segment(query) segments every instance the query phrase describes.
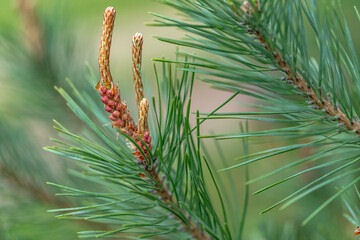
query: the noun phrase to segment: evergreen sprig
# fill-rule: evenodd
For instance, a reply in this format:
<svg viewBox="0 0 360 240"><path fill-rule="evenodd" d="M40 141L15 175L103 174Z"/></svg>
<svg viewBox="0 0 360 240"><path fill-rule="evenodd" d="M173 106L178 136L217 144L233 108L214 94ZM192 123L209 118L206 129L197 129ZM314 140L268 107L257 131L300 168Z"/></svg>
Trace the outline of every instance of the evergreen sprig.
<svg viewBox="0 0 360 240"><path fill-rule="evenodd" d="M341 194L359 181L359 123L360 108L357 100L360 95L360 87L359 64L348 26L341 10L341 5L336 1L301 1L271 0L249 1L195 0L167 0L166 3L187 16L187 20L179 20L156 14L157 19L151 26L177 27L190 34L180 40L158 37L162 41L199 50L214 57L209 57L183 52L185 56L191 57L196 60L188 64L197 67L184 70L201 74L204 81L218 88L249 96L257 101L252 107L258 111L221 113L210 116L206 113L201 113L202 119L244 119L285 124L284 127L252 132L201 136L201 138L213 138L217 140L266 137L271 139L275 136L287 141L283 146L272 148L237 158L241 163L226 167L221 171L228 171L232 169L282 154L304 149L314 149L312 154L292 161L277 169L249 181L248 183L263 181L268 177L292 168L295 173L254 192L257 194L302 175L312 171L322 171L322 175L262 211L264 213L282 204L281 210L287 207L313 192L331 184L344 185L302 222L306 223ZM310 162L314 165L301 171L295 168ZM312 40L318 44L314 50L307 45ZM179 63L179 61L164 60L168 62ZM165 62L161 58L155 61Z"/></svg>
<svg viewBox="0 0 360 240"><path fill-rule="evenodd" d="M103 117L103 112L91 97L78 90L71 84L76 101L63 88L56 88L64 98L70 108L88 127L90 131L84 137L73 133L56 121L55 129L59 131L65 140L55 140L56 146L45 148L49 151L85 163L84 172L75 174L89 180L93 181L94 185L101 186L101 191L79 189L51 183L63 191L62 196L80 197L84 199L95 199L95 202L74 208L56 209L50 212L62 212L57 217L81 219L103 223L110 226L111 230L81 232L79 237L113 237L125 239L140 239L154 237L164 239L232 239L232 232L228 222L221 192L217 186L219 200L223 206L221 212L217 211L209 194L208 185L204 177L205 170L212 176L212 184L219 186L208 162L201 150L200 128L201 120L198 114L195 127L190 125L191 107L191 98L195 75L186 71L178 74L177 68L192 68L185 59L183 64L162 63L162 77L159 76L156 66L154 67L157 86L157 98L152 97L153 125L148 131L145 123L145 134L139 131L142 120L142 111L139 112L139 126L135 125L129 111L121 99L118 87L112 79L109 62L111 38L115 13L113 7L105 10L103 34L101 42L99 62L101 77L97 87L106 110L111 113L110 118L113 128L100 126L109 126L109 120ZM133 40L133 50L135 88L140 111L143 101L142 84L140 74L141 52L134 49L139 46L137 39L142 43L142 35L136 34ZM151 145L145 140L146 130L152 137ZM241 221L244 226L245 214Z"/></svg>
<svg viewBox="0 0 360 240"><path fill-rule="evenodd" d="M55 120L55 128L63 139L54 139L56 145L45 149L51 152L78 161L83 169L72 174L91 183L81 188L49 183L63 191L57 195L79 198L80 206L50 210L62 218L80 219L102 224L104 229L80 232L79 236L84 238L159 239L241 239L248 207L249 184L265 180L269 177L289 170L293 173L254 192L258 194L310 172L321 172L317 177L261 212L265 213L280 205L282 210L317 190L333 185L341 186L304 220L304 224L310 221L323 209L359 182L359 166L360 154L358 150L360 129L358 96L360 88L359 64L347 25L339 4L334 2L321 7L321 1L281 0L240 1L206 0L166 0L167 4L186 14L188 20L178 20L156 14L155 26L177 27L189 33L185 39L180 40L158 37L162 41L198 50L202 53L180 52L176 60L156 59L154 67L157 90L157 97L152 97L150 107L144 97L141 70L142 35L137 33L133 39L133 70L138 113L136 119L120 96L119 86L112 78L109 62L111 37L115 13L113 8L108 8L105 13L99 60L100 80L96 88L99 92L106 111L110 113L110 121L106 116L100 102L68 82L72 90L71 94L61 88L57 88L69 107L87 127L81 134L74 133ZM283 154L310 149L311 153L304 157L299 157L268 173L250 179L246 170L245 200L240 218L230 210L230 201L217 174L229 174L230 170L256 162ZM202 80L217 88L234 93L210 113L196 111L196 123L192 126L191 119L194 112L191 103L195 74L202 76ZM239 163L214 171L213 164L202 141L209 138L217 140L238 139L243 140L244 155L238 158ZM230 134L201 134L201 124L212 119L223 121L230 119L246 120L277 123L276 128L249 132L246 127ZM217 113L220 109L240 95L245 95L255 99L254 111ZM247 138L260 139L265 142L269 139L279 139L283 145L247 154ZM294 229L271 227L262 229L265 237L271 239L295 239ZM346 217L355 224L357 216L350 204L346 202L350 215ZM308 48L308 41L317 41L316 49ZM92 76L91 84L95 85L96 77ZM209 188L215 189L215 194L210 193Z"/></svg>
<svg viewBox="0 0 360 240"><path fill-rule="evenodd" d="M67 92L62 89L58 89L71 109L91 130L93 137L82 137L72 133L56 121L56 128L69 143L58 140L59 145L52 147L47 147L46 150L83 162L87 166L82 173L77 173L102 186L102 192L95 192L87 190L79 190L74 188L53 184L65 192L59 195L87 198L95 198L97 203L74 208L52 210L52 212L64 212L58 217L80 218L104 223L118 227L114 230L104 231L91 231L79 233L83 237L103 237L108 236L128 238L134 234L139 238L148 238L154 236L176 239L182 239L187 238L185 229L195 223L215 240L224 237L230 239L230 233L228 228L222 224L222 217L217 214L208 193L203 172L203 157L199 148L199 143L192 135L193 129L190 125L190 111L191 101L189 100L193 85L194 75L184 71L179 79L174 75L172 64L164 64L162 81L157 77L158 86L166 92L159 91L158 99L153 98L153 105L155 112L156 125L151 130L154 135L154 145L153 157L158 163L158 172L167 183L167 189L172 193L173 202L169 204L164 203L157 193L157 184L152 181L146 170L137 164L136 159L132 154L127 142L129 138L125 135L116 136L113 130L108 128L102 129L99 125L107 125L104 119L95 119L101 109L88 97L84 97L82 93L74 89L73 94L79 103L83 103L94 119L93 121ZM204 236L196 239L208 239ZM198 121L195 130L200 126ZM187 69L190 65L182 65Z"/></svg>

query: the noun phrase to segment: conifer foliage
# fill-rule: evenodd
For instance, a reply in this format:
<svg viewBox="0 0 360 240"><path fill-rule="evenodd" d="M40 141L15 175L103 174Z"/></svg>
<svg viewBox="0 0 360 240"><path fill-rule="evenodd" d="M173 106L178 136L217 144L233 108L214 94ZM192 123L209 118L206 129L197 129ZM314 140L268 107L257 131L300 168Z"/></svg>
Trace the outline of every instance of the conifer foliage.
<svg viewBox="0 0 360 240"><path fill-rule="evenodd" d="M142 59L143 35L137 32L132 39L132 70L138 114L131 113L125 100L121 98L121 89L110 73L110 51L116 11L110 6L105 11L100 45L99 62L100 80L96 86L100 99L97 104L92 98L74 87L71 95L61 88L57 89L73 112L88 126L88 131L81 135L72 133L64 126L57 122L55 127L60 133L64 140L55 140L58 145L45 148L57 154L82 162L83 171L75 174L94 183L94 189L79 189L51 183L63 191L61 195L82 198L84 204L80 207L51 210L63 217L95 221L105 225L104 230L79 232L80 236L90 238L111 237L121 239L242 239L247 203L242 210L243 214L229 214L227 200L219 186L218 173L227 174L234 169L279 155L311 148L312 153L304 157L293 158L279 168L249 180L246 185L260 181L266 185L254 193L258 194L310 172L317 171L320 175L262 211L263 214L279 206L284 209L313 192L328 186L339 187L302 222L306 224L328 205L359 182L360 106L357 102L360 95L359 63L347 24L339 3L333 1L325 7L319 7L324 1L280 0L166 0L165 3L186 15L186 20L178 20L156 14L154 26L177 27L190 34L181 40L159 37L161 41L196 50L197 54L181 51L176 60L156 59L154 67L157 90L155 97L145 98L141 70ZM241 139L246 150L247 139L280 137L284 145L239 156L237 164L214 170L202 147L203 138L212 138L216 140ZM234 93L231 97L210 113L192 112L191 103L195 74L204 81L217 88ZM237 133L212 135L201 135L200 125L209 118L224 121L230 119L249 120L275 123L282 127L251 132L243 130ZM252 106L255 111L216 113L227 103L240 93L256 100ZM271 176L282 173L291 170L292 174L272 183L265 181ZM350 221L356 223L357 212L345 201L351 214ZM310 41L317 41L317 49L311 49L307 46ZM215 186L216 196L209 193L209 185ZM197 122L192 127L190 118L194 114Z"/></svg>
<svg viewBox="0 0 360 240"><path fill-rule="evenodd" d="M154 236L165 236L172 239L182 239L190 237L197 239L211 239L211 236L218 238L218 234L225 235L231 234L227 228L221 224L220 218L214 209L206 188L203 172L200 144L192 135L193 130L199 127L199 122L196 128L192 128L189 123L190 111L190 102L186 103L191 93L194 79L194 74L183 73L180 79L172 74L172 63L164 69L164 75L162 80L157 78L159 90L158 99L153 98L156 120L156 126L153 131L156 141L152 144L148 122L149 104L143 93L143 85L141 77L141 57L143 37L141 33L136 33L132 39L133 69L135 88L135 94L138 104L138 124L136 124L125 102L121 99L118 85L114 83L110 70L109 58L115 14L115 9L110 7L105 10L100 48L99 62L100 80L96 87L105 106L106 112L110 113L109 120L118 134L106 133L96 125L71 97L62 89L57 89L67 101L69 106L82 120L86 122L92 131L102 140L100 144L88 139L70 133L65 127L57 123L56 129L67 136L72 143L59 142L60 146L48 147L47 150L87 163L89 174L98 182L108 187L108 192L102 193L79 190L54 184L65 191L65 195L95 197L99 199L100 204L74 208L54 210L64 212L63 216L92 219L114 226L118 225L118 229L107 231L92 231L79 233L85 237L103 237L107 236L120 237L135 235L141 238L148 238ZM78 91L74 89L78 100L90 109L92 108ZM167 109L161 109L164 98ZM165 91L162 97L160 88ZM107 134L113 135L111 139ZM186 63L183 67L189 67Z"/></svg>
<svg viewBox="0 0 360 240"><path fill-rule="evenodd" d="M313 153L303 158L293 159L283 166L264 175L252 179L247 183L264 182L269 177L291 169L294 173L276 182L266 185L254 193L258 194L314 170L323 174L262 211L264 213L280 205L284 209L316 190L334 184L342 187L329 198L314 210L302 223L307 223L330 203L360 180L358 175L360 155L359 148L359 118L360 110L357 100L360 95L359 63L348 26L341 10L341 4L337 1L274 1L270 0L254 1L222 1L216 0L202 1L171 0L165 2L187 16L189 21L173 19L155 14L158 18L155 26L177 27L191 34L186 39L178 40L160 37L162 41L203 51L212 54L215 58L206 58L184 52L184 55L191 56L196 60L189 65L197 67L196 72L203 74L203 80L218 88L243 94L256 99L255 111L249 112L222 113L211 116L203 115L203 119L249 119L258 121L285 124L284 127L248 133L238 133L202 136L204 138L213 138L217 140L266 137L280 137L287 140L285 145L253 153L238 158L239 163L221 170L228 171L249 164L287 153L311 148ZM309 49L308 44L311 40L317 43L317 49ZM299 170L298 166L302 166L311 162L311 167Z"/></svg>

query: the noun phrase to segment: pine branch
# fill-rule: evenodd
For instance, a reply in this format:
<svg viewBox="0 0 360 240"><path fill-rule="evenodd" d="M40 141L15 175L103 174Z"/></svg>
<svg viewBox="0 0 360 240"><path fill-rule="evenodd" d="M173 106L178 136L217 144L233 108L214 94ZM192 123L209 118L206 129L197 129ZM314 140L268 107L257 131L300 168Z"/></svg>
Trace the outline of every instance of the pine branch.
<svg viewBox="0 0 360 240"><path fill-rule="evenodd" d="M51 179L56 179L45 161L43 161L40 154L38 154L37 149L32 143L25 132L25 129L21 129L18 125L15 130L11 125L5 123L2 118L0 121L0 128L1 134L0 141L2 143L0 150L0 178L11 186L10 191L14 190L14 192L24 194L32 199L34 203L40 204L48 208L49 206L55 208L69 208L73 207L75 203L67 200L68 199L55 197L55 194L43 184L43 181ZM108 225L80 220L77 222L84 226L99 229L109 229ZM19 151L18 146L28 149L26 152ZM23 204L20 198L20 203L18 203L16 199L16 204ZM27 174L24 174L24 169L24 167Z"/></svg>
<svg viewBox="0 0 360 240"><path fill-rule="evenodd" d="M119 138L115 141L105 134L87 115L62 88L57 89L66 100L69 106L77 116L89 126L106 147L73 134L58 123L56 129L67 136L72 144L57 140L60 146L48 147L49 151L90 164L87 174L114 193L95 193L54 184L65 191L64 195L101 198L105 202L94 206L53 210L53 212L68 212L58 216L65 217L82 217L88 219L102 219L107 222L115 223L112 215L116 216L121 228L112 231L80 232L85 237L104 237L109 235L122 237L128 232L134 231L141 237L159 236L164 235L172 238L181 239L184 234L195 239L219 239L219 235L230 235L228 228L220 225L220 220L212 204L205 185L202 172L200 151L195 145L189 121L190 100L187 107L187 113L184 118L184 103L191 94L194 76L184 72L180 82L177 78L173 79L170 64L168 73L164 72L164 81L160 84L156 73L158 87L162 84L166 84L166 96L167 111L164 124L162 114L157 115L157 131L151 133L156 136L157 142L155 151L153 153L148 119L149 105L147 99L143 97L143 86L141 78L141 70L142 34L138 33L133 37L133 73L138 106L138 125L120 95L119 88L112 79L109 59L115 15L115 9L110 7L105 10L99 57L100 80L96 86L106 110L109 114L112 128L116 130ZM89 107L89 100L84 98L75 87L74 92L79 101L86 106L97 118L104 113L96 111L96 106ZM164 88L159 88L159 106L161 110L161 102L160 91ZM131 198L138 199L139 203L135 205ZM154 112L156 110L155 97L153 99ZM125 194L129 200L124 200L121 194ZM150 226L148 221L153 221L157 219L155 223ZM173 171L173 166L177 168L180 172ZM125 212L132 211L130 217ZM127 155L130 149L131 155Z"/></svg>
<svg viewBox="0 0 360 240"><path fill-rule="evenodd" d="M96 88L99 90L103 102L106 106L106 110L111 113L109 118L113 121L113 126L121 133L126 135L134 141L139 148L135 148L134 154L138 159L138 164L144 168L147 173L150 182L154 184L156 193L159 195L164 204L175 212L180 208L177 203L173 200L172 196L164 184L164 180L160 180L156 164L155 159L150 159L151 143L150 133L147 126L148 104L146 99L143 94L143 84L141 78L141 65L143 38L142 33L136 33L133 38L132 43L133 77L135 84L135 89L139 111L139 125L135 125L129 112L126 108L125 104L121 102L120 94L117 85L114 85L110 69L110 63L109 59L113 28L116 13L114 7L108 7L105 11L104 15L103 28L99 59L99 67L101 78ZM177 219L183 224L185 230L196 239L211 239L208 235L202 231L188 218L186 224L181 218Z"/></svg>
<svg viewBox="0 0 360 240"><path fill-rule="evenodd" d="M155 168L150 169L152 170L147 170L147 171L151 178L155 186L156 191L157 193L161 198L161 199L164 203L166 205L175 212L179 209L181 209L175 201L174 201L172 196L165 186L164 181L161 180L158 174L155 169ZM174 215L181 223L186 231L195 239L202 240L210 240L211 238L196 225L194 224L190 218L187 218L187 222L186 223L180 218L179 218L175 215Z"/></svg>
<svg viewBox="0 0 360 240"><path fill-rule="evenodd" d="M301 91L307 96L309 100L309 104L312 106L317 105L316 109L318 109L326 113L331 117L335 117L335 119L339 122L340 126L345 126L348 130L360 135L360 122L350 120L342 110L337 106L330 101L324 98L319 97L305 79L301 76L299 72L293 73L290 66L288 62L285 61L281 53L274 47L271 44L264 36L261 32L261 30L256 29L256 27L246 20L252 17L252 14L261 14L261 9L258 7L252 8L249 2L245 0L241 8L241 12L233 5L235 13L241 19L245 20L239 24L246 26L248 29L248 33L251 35L261 43L268 53L268 55L273 57L277 64L279 68L286 76L284 79L285 82L292 85Z"/></svg>
<svg viewBox="0 0 360 240"><path fill-rule="evenodd" d="M21 179L12 171L1 165L0 166L0 175L6 179L11 184L21 190L28 193L33 197L39 200L45 204L54 206L59 207L69 207L69 203L67 202L54 197L42 188L27 182L25 182Z"/></svg>
<svg viewBox="0 0 360 240"><path fill-rule="evenodd" d="M205 189L201 165L195 156L199 156L193 149L193 139L189 136L192 128L188 125L189 111L183 120L179 121L183 116L183 109L170 110L164 124L159 117L158 147L156 148L158 167L150 162L154 157L147 157L143 152L141 161L134 152L129 157L128 150L135 151L133 147L129 148L129 143L133 144L140 152L141 149L134 140L121 132L120 139L109 138L112 134L106 135L90 119L63 89L57 89L67 101L68 105L93 131L98 136L97 141L88 140L71 133L58 123L56 129L67 136L72 143L70 145L62 141L55 141L62 146L47 147L47 150L85 163L90 165L84 177L90 180L94 180L110 191L110 193L102 193L90 192L53 184L65 191L64 196L79 196L99 198L100 204L74 208L53 210L53 212L68 212L59 217L80 217L90 220L100 220L117 225L116 219L111 217L114 213L119 219L118 225L124 226L117 230L110 231L84 232L79 234L85 237L102 237L110 235L125 237L121 233L132 229L142 236L164 235L174 239L184 239L183 231L189 238L188 231L196 237L203 237L204 234L193 230L203 228L215 239L219 239L219 234L225 234L224 230L220 228L218 219ZM175 103L180 106L184 104L175 93L184 91L184 102L187 96L186 91L193 88L187 86L187 72L181 77L183 83L174 85L168 96L169 106ZM85 104L98 118L101 114L96 106L89 104L89 99L85 99L78 90L74 89L76 96L81 103ZM171 75L164 75L164 79L169 83L173 81ZM148 227L149 221L154 221L153 218L161 220ZM178 127L173 124L186 124L183 131ZM178 167L179 172L174 173L172 169L173 165ZM149 165L140 164L144 161L153 167L145 168ZM98 139L101 139L105 146L99 145ZM127 139L127 144L122 140L121 135ZM130 210L132 218L126 217ZM140 203L133 203L135 198ZM196 221L199 225L191 225ZM179 158L178 164L174 161ZM166 176L160 178L160 174ZM158 205L162 209L156 209ZM192 200L190 204L188 198ZM169 184L165 185L166 180Z"/></svg>
<svg viewBox="0 0 360 240"><path fill-rule="evenodd" d="M9 183L16 187L20 190L26 193L30 194L30 196L49 206L59 208L64 208L69 209L73 207L73 206L70 202L63 199L56 197L47 191L43 188L39 187L27 182L24 182L17 174L10 170L0 165L0 176L5 178ZM78 222L80 224L87 227L91 227L97 229L105 229L103 230L109 229L109 226L105 224L97 223L86 221L80 219Z"/></svg>
<svg viewBox="0 0 360 240"><path fill-rule="evenodd" d="M358 164L360 153L357 146L359 142L359 122L360 108L357 100L360 93L359 63L347 24L338 4L332 1L328 4L322 5L323 1L274 1L270 0L250 1L230 1L226 4L220 0L168 0L166 3L188 16L191 21L179 20L156 14L154 26L177 27L191 34L180 40L158 37L161 41L203 51L214 56L213 58L205 57L186 52L181 53L196 60L188 64L197 68L184 70L203 74L202 80L220 89L246 95L258 101L250 106L259 111L219 113L201 113L201 120L216 119L220 120L241 119L288 124L289 126L248 133L237 133L200 136L218 140L252 138L276 137L285 141L284 146L272 148L236 158L240 162L220 170L227 171L265 159L307 148L315 149L313 154L286 164L277 169L249 181L253 183L309 162L317 165L300 171L296 169L295 173L263 188L255 192L257 194L309 172L323 170L322 175L263 211L266 212L281 204L286 207L313 192L330 184L342 184L346 187L358 181L356 173L360 170ZM310 54L308 44L309 38L314 42L318 42L317 52ZM314 213L328 205L340 194L336 193L317 209ZM180 63L178 60L167 62ZM307 142L299 144L293 141ZM314 59L319 55L319 61ZM308 23L309 29L304 28Z"/></svg>
<svg viewBox="0 0 360 240"><path fill-rule="evenodd" d="M1 178L19 191L29 194L33 199L43 203L43 204L62 207L63 206L69 206L69 204L66 200L55 198L51 192L46 188L42 181L47 178L53 177L50 169L48 166L47 162L43 161L35 146L26 132L22 125L17 124L13 125L9 123L4 119L0 117L0 142L2 143L0 147L0 174ZM26 151L19 151L19 146L25 149L29 149Z"/></svg>

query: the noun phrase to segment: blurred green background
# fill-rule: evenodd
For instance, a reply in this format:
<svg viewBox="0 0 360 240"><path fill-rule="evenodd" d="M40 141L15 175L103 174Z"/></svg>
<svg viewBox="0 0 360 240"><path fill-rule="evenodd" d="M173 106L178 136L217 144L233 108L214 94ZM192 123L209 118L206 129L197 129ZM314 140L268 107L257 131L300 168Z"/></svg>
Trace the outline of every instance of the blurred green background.
<svg viewBox="0 0 360 240"><path fill-rule="evenodd" d="M52 129L52 119L55 118L75 132L81 132L82 124L69 112L53 86L67 87L65 79L69 77L76 86L85 89L96 98L96 93L86 80L90 68L97 75L97 58L103 12L107 6L115 6L117 13L111 56L111 65L114 79L119 82L123 97L128 100L129 107L134 109L131 75L131 58L130 43L132 35L136 32L142 32L145 37L143 59L144 63L143 72L147 95L151 95L154 88L152 58L166 57L173 58L176 50L174 46L158 42L153 36L165 36L179 39L183 34L175 29L165 29L145 26L146 22L152 22L153 16L148 12L154 12L169 16L176 16L176 12L154 0L78 0L74 1L68 0L1 0L0 5L0 240L35 239L75 239L77 231L102 227L83 222L55 219L54 215L46 212L49 209L77 205L71 200L54 196L54 190L44 184L47 180L82 187L87 184L68 173L68 169L78 167L63 159L60 160L42 150L43 146L50 144L49 138L57 134ZM353 239L353 226L342 216L344 209L341 201L337 201L306 226L301 226L301 221L325 199L329 196L334 189L326 189L317 192L295 206L284 211L275 210L260 217L259 212L303 184L317 177L317 172L304 176L257 196L250 196L250 207L245 228L245 239L267 240L290 239ZM222 167L223 161L230 165L235 157L241 156L242 152L240 142L232 141L216 143L206 139L204 143L214 162L216 169ZM232 94L212 89L202 83L197 83L194 95L194 108L204 112L210 111ZM224 192L236 191L238 198L233 204L241 206L244 193L244 169L239 169L219 175L224 179ZM282 156L250 167L251 177L255 177L275 169L283 163L296 158L295 154L306 156L306 152L302 151ZM360 26L359 22L355 20L354 5L359 5L359 1L351 0L343 0L344 12L348 19L353 34L355 45L359 50L360 35L357 30ZM203 134L239 131L239 121L230 121L225 124L210 120L202 129ZM280 138L255 142L250 142L250 151L264 149L282 144ZM251 100L239 97L222 111L245 111L243 104ZM285 175L272 177L265 183L257 183L250 186L251 192ZM252 121L249 129L256 130L269 128ZM223 150L218 152L216 144ZM230 185L231 180L238 184ZM240 216L241 212L231 213ZM286 172L291 174L294 170Z"/></svg>

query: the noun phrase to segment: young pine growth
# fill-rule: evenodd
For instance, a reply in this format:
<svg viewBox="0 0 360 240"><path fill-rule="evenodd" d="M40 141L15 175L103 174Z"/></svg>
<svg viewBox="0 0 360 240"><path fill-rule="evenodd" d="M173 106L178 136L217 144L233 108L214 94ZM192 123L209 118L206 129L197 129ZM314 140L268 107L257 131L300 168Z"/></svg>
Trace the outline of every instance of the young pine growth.
<svg viewBox="0 0 360 240"><path fill-rule="evenodd" d="M149 104L143 93L143 86L141 74L143 35L137 32L133 37L132 42L132 67L133 77L138 108L138 124L136 125L125 102L121 98L118 85L114 83L111 73L109 60L113 29L116 12L113 7L108 7L104 12L103 29L101 39L99 55L99 64L100 80L96 87L105 106L105 110L110 113L109 118L112 122L112 126L120 133L125 135L133 140L137 145L131 144L133 151L133 155L138 159L137 163L143 167L148 174L148 176L141 174L141 177L146 178L155 185L155 192L165 204L175 212L179 207L172 198L172 195L164 183L166 179L160 178L156 164L154 164L155 159L150 159L150 152L152 149L150 132L148 126L148 120ZM188 218L188 224L182 223L184 229L196 239L211 239L203 232Z"/></svg>
<svg viewBox="0 0 360 240"><path fill-rule="evenodd" d="M138 107L144 96L143 95L143 85L141 75L142 52L143 39L143 35L141 33L137 33L133 36L132 43L132 60L133 64L132 67L133 77L135 85L135 89L136 93Z"/></svg>
<svg viewBox="0 0 360 240"><path fill-rule="evenodd" d="M141 71L143 38L142 33L136 33L132 39L132 68L138 119L130 111L121 97L120 89L111 76L109 58L116 10L110 7L105 10L99 57L100 80L96 87L114 129L129 140L124 143L110 132L96 126L65 92L60 90L68 104L102 141L98 142L80 138L58 124L59 130L73 140L79 147L68 145L49 148L49 150L85 163L90 175L107 187L106 193L80 191L69 188L63 190L77 196L92 196L97 204L64 211L72 211L63 215L105 220L111 225L111 231L88 231L83 235L97 238L108 237L147 239L242 239L249 198L249 183L261 182L267 184L253 193L258 194L311 172L313 178L301 178L302 186L296 189L288 188L291 192L261 211L265 213L277 207L286 208L313 192L331 185L338 185L338 189L329 188L332 195L311 213L302 223L307 223L343 193L360 181L359 172L360 153L359 146L360 124L358 119L360 107L357 103L360 92L359 62L356 55L351 52L354 48L347 29L342 26L334 9L323 14L319 12L321 1L276 0L168 0L169 4L189 17L189 22L156 15L162 19L156 22L155 26L177 27L193 35L183 40L158 38L163 41L204 51L207 57L183 52L185 61L156 59L163 64L162 78L155 72L159 93L152 100L156 121L150 133L148 118L150 108L148 100L144 96ZM209 163L211 154L203 154L207 148L201 144L202 138L243 140L244 155L238 157L235 163L223 166L221 173L283 154L306 150L306 156L292 154L288 162L252 179L246 174L245 200L241 210L236 189L241 187L238 180L229 184L229 198L217 180ZM191 101L195 72L202 72L205 81L220 89L235 93L212 112L206 113L197 112L196 126L191 126L190 117L193 113ZM200 126L207 119L243 119L278 123L269 129L258 131L244 131L206 136L201 135ZM240 94L254 98L254 110L247 112L216 112ZM270 149L256 149L255 153L247 154L247 138L260 138L262 143L268 136ZM309 41L308 31L312 31L311 37L319 43L319 60L306 45ZM269 184L266 179L279 174L284 174L279 181ZM172 70L172 66L183 69L181 78ZM279 139L282 146L272 145L273 139ZM313 236L299 239L318 239L317 231ZM88 104L82 96L77 96L83 105ZM359 235L360 231L357 227L351 234ZM345 41L339 41L342 32ZM289 239L290 234L281 239Z"/></svg>
<svg viewBox="0 0 360 240"><path fill-rule="evenodd" d="M141 33L136 33L133 39L133 71L135 84L135 88L139 109L139 123L136 125L125 102L121 98L118 85L113 82L112 75L110 69L110 52L114 23L116 12L113 7L109 7L105 10L103 24L103 28L100 45L99 58L99 64L100 80L97 85L96 88L101 96L101 100L105 105L105 110L110 113L109 119L111 120L113 128L114 128L121 133L126 135L134 140L144 153L147 158L149 157L149 150L151 150L151 137L148 128L147 120L149 105L147 99L143 98L143 85L141 79L141 57L143 37ZM138 148L134 147L134 155L144 164L145 159Z"/></svg>

